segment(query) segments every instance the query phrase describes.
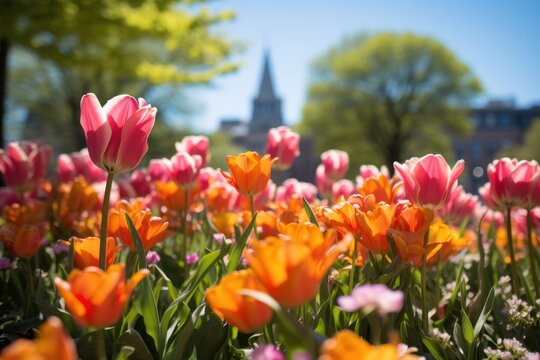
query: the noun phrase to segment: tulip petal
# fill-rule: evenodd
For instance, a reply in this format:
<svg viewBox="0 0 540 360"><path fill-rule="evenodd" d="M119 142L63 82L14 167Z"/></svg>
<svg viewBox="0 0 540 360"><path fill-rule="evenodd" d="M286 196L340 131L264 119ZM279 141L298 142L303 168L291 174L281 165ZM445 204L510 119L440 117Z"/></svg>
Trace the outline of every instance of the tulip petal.
<svg viewBox="0 0 540 360"><path fill-rule="evenodd" d="M139 108L138 102L131 96L127 95L119 95L112 98L104 105L103 110L107 115L107 121L115 123L118 127L123 127L128 120Z"/></svg>
<svg viewBox="0 0 540 360"><path fill-rule="evenodd" d="M81 115L80 122L85 134L89 154L92 160L96 164L101 164L103 156L112 135L112 130L107 120L106 114L95 95L91 93L83 96L81 100Z"/></svg>

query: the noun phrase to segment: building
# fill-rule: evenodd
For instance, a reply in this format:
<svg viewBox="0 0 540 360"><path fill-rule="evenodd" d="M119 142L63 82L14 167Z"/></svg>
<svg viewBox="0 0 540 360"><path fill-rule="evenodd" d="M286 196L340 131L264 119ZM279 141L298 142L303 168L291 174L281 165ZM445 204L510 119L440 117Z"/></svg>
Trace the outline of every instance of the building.
<svg viewBox="0 0 540 360"><path fill-rule="evenodd" d="M219 131L225 132L231 135L235 144L248 150L256 151L264 155L267 141L267 134L270 129L284 125L282 110L282 100L277 94L275 88L273 79L269 52L265 51L263 58L262 71L257 94L252 101L252 109L249 121L244 121L237 118L222 119L220 122ZM302 181L313 181L318 160L314 153L314 145L312 139L301 138L300 151L302 157L302 161L296 161L292 168L288 170L284 177L294 177Z"/></svg>
<svg viewBox="0 0 540 360"><path fill-rule="evenodd" d="M466 138L454 138L453 144L456 158L465 160L466 166L465 172L460 180L468 191L476 193L478 188L488 181L486 173L486 167L491 162L504 150L522 144L526 132L535 118L540 118L540 105L520 108L516 106L513 100L496 100L488 102L485 106L471 109L470 116L474 127L473 134Z"/></svg>

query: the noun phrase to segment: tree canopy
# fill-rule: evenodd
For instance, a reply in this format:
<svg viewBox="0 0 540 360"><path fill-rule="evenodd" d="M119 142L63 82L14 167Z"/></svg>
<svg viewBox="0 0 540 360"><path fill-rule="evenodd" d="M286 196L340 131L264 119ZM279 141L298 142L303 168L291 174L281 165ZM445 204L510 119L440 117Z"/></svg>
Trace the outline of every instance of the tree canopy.
<svg viewBox="0 0 540 360"><path fill-rule="evenodd" d="M537 141L540 137L540 118L536 118L531 121L530 128L526 131L522 144L517 146L501 150L497 155L497 158L506 157L514 157L520 160L540 160L540 143Z"/></svg>
<svg viewBox="0 0 540 360"><path fill-rule="evenodd" d="M347 38L314 61L311 80L299 130L306 135L313 137L319 150L334 148L346 150L352 155L351 164L353 169L362 164L392 165L393 161L402 161L411 156L429 152L437 152L450 155L448 131L465 135L471 129L467 114L470 101L481 89L480 83L467 66L442 44L433 38L407 33L381 33L375 35L361 34Z"/></svg>
<svg viewBox="0 0 540 360"><path fill-rule="evenodd" d="M44 65L26 69L26 75L35 75L35 71L46 66L51 74L49 83L54 90L60 90L64 103L68 107L72 124L76 123L80 96L86 92L96 92L103 101L119 93L131 91L139 95L146 95L153 86L165 84L181 85L206 83L218 75L235 70L238 65L228 60L235 47L229 40L212 29L216 25L233 18L234 14L230 12L211 13L204 6L205 0L87 0L83 1L57 0L42 1L34 0L5 0L0 11L0 121L3 117L7 89L12 93L19 84L12 79L12 70L21 71L21 63L7 60L15 48L25 51ZM38 99L28 93L28 102L23 101L22 105L29 108L36 105L36 101L47 102L44 98ZM14 100L20 106L23 99L17 96ZM6 86L8 78L12 81L11 87ZM0 135L3 141L3 131Z"/></svg>

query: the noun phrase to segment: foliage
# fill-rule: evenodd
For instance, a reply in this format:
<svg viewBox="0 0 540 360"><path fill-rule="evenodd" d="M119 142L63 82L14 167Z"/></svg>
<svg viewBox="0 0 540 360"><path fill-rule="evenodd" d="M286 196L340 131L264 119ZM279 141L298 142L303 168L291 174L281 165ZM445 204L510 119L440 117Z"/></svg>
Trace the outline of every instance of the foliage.
<svg viewBox="0 0 540 360"><path fill-rule="evenodd" d="M308 99L305 105L300 130L314 138L320 150L337 147L355 155L351 168L355 168L364 163L384 164L391 166L393 161L402 161L413 154L420 155L429 152L438 152L449 156L450 152L448 137L444 135L450 131L465 135L470 129L467 116L467 108L470 100L481 88L479 82L466 65L441 43L432 38L413 34L380 33L376 35L362 34L347 38L316 60L313 66L313 76L308 92Z"/></svg>

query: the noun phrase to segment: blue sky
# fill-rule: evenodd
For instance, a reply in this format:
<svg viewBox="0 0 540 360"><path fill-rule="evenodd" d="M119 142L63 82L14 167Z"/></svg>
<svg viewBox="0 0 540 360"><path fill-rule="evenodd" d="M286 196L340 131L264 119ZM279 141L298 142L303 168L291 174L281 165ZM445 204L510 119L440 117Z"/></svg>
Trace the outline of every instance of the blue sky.
<svg viewBox="0 0 540 360"><path fill-rule="evenodd" d="M372 32L385 31L409 31L434 37L441 41L472 69L483 83L487 97L502 98L512 97L521 105L540 103L540 0L467 1L461 0L323 0L318 1L294 0L259 1L253 0L221 0L210 3L210 10L236 10L237 19L216 29L226 34L230 39L243 42L247 49L236 57L243 65L239 72L216 79L210 87L191 91L191 97L199 109L190 119L191 126L197 131L208 132L216 130L220 119L224 117L236 117L248 120L251 109L251 100L255 94L261 73L263 50L270 49L275 88L283 100L283 110L286 123L292 125L300 119L309 79L309 67L313 59L341 40L343 36L362 31Z"/></svg>

